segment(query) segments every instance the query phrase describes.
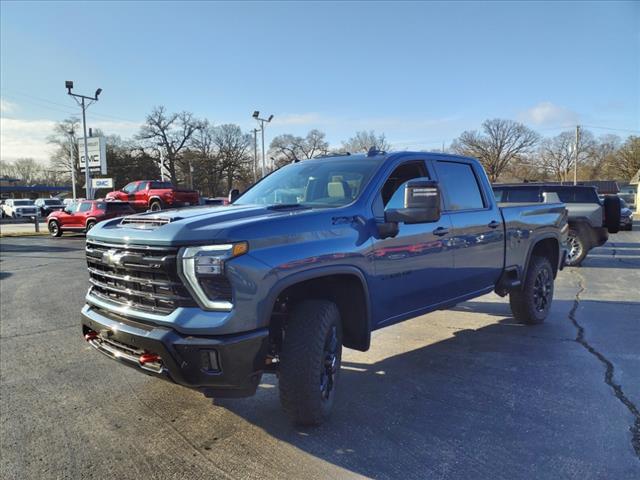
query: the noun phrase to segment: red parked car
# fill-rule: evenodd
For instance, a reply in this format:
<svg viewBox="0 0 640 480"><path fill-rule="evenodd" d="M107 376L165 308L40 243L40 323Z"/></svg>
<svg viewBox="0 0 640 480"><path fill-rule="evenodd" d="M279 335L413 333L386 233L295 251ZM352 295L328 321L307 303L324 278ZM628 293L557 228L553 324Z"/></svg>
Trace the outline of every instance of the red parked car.
<svg viewBox="0 0 640 480"><path fill-rule="evenodd" d="M101 200L85 200L80 202L70 204L64 210L51 213L47 218L48 229L51 235L55 237L60 237L64 231L87 232L100 221L136 213L127 202L108 202Z"/></svg>
<svg viewBox="0 0 640 480"><path fill-rule="evenodd" d="M114 200L127 201L136 211L147 211L145 210L158 211L167 208L174 208L188 206L199 205L200 201L199 195L197 191L193 190L177 189L171 182L163 181L142 180L132 182L128 184L120 191L109 192L105 198L108 201Z"/></svg>

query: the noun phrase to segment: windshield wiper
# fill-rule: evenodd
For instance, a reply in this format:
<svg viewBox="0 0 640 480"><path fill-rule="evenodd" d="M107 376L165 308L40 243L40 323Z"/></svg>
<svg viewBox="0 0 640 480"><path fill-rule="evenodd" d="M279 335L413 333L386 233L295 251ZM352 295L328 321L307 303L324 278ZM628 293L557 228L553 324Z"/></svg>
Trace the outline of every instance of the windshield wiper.
<svg viewBox="0 0 640 480"><path fill-rule="evenodd" d="M267 207L268 209L277 210L291 209L302 208L310 209L311 207L297 203L283 203L281 204L274 204L270 205Z"/></svg>

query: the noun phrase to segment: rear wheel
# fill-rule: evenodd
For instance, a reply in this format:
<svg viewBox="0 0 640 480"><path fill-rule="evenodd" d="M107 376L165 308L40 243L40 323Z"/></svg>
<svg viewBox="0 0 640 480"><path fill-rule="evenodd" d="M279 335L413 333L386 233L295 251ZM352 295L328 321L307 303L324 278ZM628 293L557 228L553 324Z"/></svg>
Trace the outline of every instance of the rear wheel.
<svg viewBox="0 0 640 480"><path fill-rule="evenodd" d="M568 266L578 266L585 258L588 252L585 240L580 234L579 230L570 227L568 234L567 241L567 255L565 263Z"/></svg>
<svg viewBox="0 0 640 480"><path fill-rule="evenodd" d="M295 423L305 425L318 425L328 417L333 406L342 353L342 330L339 310L333 302L322 300L309 300L302 302L293 308L290 318L285 329L282 351L280 357L279 384L280 397L283 408Z"/></svg>
<svg viewBox="0 0 640 480"><path fill-rule="evenodd" d="M162 206L160 201L156 200L155 200L150 203L149 211L158 211L162 210Z"/></svg>
<svg viewBox="0 0 640 480"><path fill-rule="evenodd" d="M90 220L86 223L86 227L85 232L89 232L96 224L96 221L94 220Z"/></svg>
<svg viewBox="0 0 640 480"><path fill-rule="evenodd" d="M62 230L59 225L57 221L50 221L48 224L48 229L51 236L56 237L60 237L62 234Z"/></svg>
<svg viewBox="0 0 640 480"><path fill-rule="evenodd" d="M528 269L524 283L521 289L510 292L510 306L515 319L526 324L539 324L544 322L550 308L553 297L554 286L553 271L549 259L545 257L533 256Z"/></svg>

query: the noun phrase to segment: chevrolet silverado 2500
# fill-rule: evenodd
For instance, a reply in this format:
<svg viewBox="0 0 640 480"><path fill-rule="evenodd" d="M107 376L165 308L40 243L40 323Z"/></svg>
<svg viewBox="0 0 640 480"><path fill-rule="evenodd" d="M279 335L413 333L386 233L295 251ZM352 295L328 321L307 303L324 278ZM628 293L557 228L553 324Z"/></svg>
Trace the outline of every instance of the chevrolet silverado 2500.
<svg viewBox="0 0 640 480"><path fill-rule="evenodd" d="M343 346L362 351L370 349L371 331L494 291L503 296L509 294L513 317L527 324L540 324L548 314L553 295L554 278L564 262L567 214L562 202L498 207L482 166L475 159L443 154L370 152L366 155L334 156L301 161L281 168L264 178L227 207L206 206L133 215L97 224L88 234L86 249L90 286L81 317L84 338L101 353L139 370L200 391L211 397L254 395L263 373L277 373L281 403L296 424L318 424L328 416L336 395Z"/></svg>

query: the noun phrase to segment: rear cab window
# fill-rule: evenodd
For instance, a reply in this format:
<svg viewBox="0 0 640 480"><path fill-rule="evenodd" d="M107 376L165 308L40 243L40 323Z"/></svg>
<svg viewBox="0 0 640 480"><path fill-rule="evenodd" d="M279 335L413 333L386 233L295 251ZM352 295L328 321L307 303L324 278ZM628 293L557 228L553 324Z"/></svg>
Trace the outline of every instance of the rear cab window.
<svg viewBox="0 0 640 480"><path fill-rule="evenodd" d="M450 161L436 161L435 166L441 188L443 194L445 210L450 211L476 210L486 208L487 206L484 200L477 177L470 164Z"/></svg>
<svg viewBox="0 0 640 480"><path fill-rule="evenodd" d="M171 182L152 181L149 185L149 189L172 189L174 188L172 183Z"/></svg>

